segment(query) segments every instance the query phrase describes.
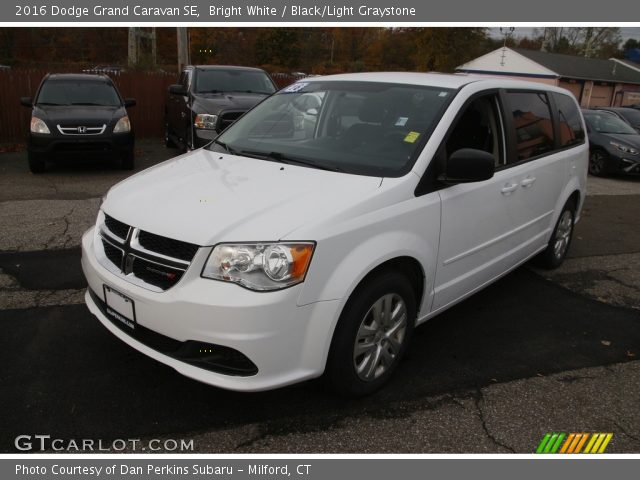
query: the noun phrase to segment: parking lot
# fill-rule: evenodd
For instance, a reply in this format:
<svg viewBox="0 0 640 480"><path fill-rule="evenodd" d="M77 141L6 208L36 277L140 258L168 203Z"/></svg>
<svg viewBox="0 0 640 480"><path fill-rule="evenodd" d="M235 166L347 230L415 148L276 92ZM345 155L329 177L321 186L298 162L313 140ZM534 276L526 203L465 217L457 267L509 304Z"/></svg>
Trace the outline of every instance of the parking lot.
<svg viewBox="0 0 640 480"><path fill-rule="evenodd" d="M582 220L577 227L569 259L558 271L541 271L526 265L485 290L417 329L404 364L385 390L362 400L345 400L328 393L319 379L272 392L248 394L229 392L194 382L124 345L91 316L83 303L85 282L80 267L80 235L93 224L101 197L111 185L130 174L105 161L88 165L77 161L56 165L40 176L28 173L26 152L0 153L0 321L5 329L0 339L0 373L4 415L0 419L0 452L14 451L14 437L23 434L47 434L62 439L167 438L193 438L195 449L201 452L328 453L533 452L545 432L614 432L608 452L640 452L640 257L640 179L590 178ZM137 171L176 155L159 141L144 140L136 146Z"/></svg>

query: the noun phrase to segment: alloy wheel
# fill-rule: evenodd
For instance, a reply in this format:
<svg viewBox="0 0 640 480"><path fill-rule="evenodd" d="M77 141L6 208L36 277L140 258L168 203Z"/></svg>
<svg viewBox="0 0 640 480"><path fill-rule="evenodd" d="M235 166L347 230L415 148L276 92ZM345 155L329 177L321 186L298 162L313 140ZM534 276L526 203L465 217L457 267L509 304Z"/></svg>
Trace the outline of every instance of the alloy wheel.
<svg viewBox="0 0 640 480"><path fill-rule="evenodd" d="M407 327L407 307L401 296L397 294L386 294L377 300L369 309L362 320L356 335L353 353L353 361L356 373L360 379L369 382L375 380L385 373L397 360L406 335Z"/></svg>

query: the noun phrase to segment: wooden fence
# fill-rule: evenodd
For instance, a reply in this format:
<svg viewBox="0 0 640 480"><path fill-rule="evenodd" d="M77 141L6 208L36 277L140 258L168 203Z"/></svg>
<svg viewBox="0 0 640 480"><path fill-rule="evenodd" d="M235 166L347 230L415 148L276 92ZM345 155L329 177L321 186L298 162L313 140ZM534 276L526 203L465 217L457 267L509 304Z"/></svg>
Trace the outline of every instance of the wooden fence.
<svg viewBox="0 0 640 480"><path fill-rule="evenodd" d="M137 138L162 137L164 133L164 116L168 85L176 82L177 74L161 72L132 71L113 74L109 74L123 97L131 97L136 99L138 105L128 110ZM28 96L33 97L43 77L48 73L64 73L49 70L27 69L10 69L0 71L0 142L17 143L25 141L30 119L30 109L20 106L20 97ZM274 75L274 80L280 89L296 79L292 76Z"/></svg>

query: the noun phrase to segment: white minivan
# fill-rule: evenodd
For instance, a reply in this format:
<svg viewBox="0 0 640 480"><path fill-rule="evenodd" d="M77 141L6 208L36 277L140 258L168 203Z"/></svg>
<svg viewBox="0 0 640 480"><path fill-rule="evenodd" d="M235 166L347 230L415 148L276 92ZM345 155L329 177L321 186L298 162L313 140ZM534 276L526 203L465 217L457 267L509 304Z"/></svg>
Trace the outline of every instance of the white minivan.
<svg viewBox="0 0 640 480"><path fill-rule="evenodd" d="M585 195L588 149L583 120L577 103L568 91L544 84L462 75L407 73L363 73L303 79L268 98L238 120L209 145L153 167L114 185L105 197L95 225L83 237L82 265L88 281L87 306L109 331L134 348L192 378L222 388L245 391L270 389L321 376L341 394L359 395L375 391L390 378L402 358L415 327L486 286L533 257L546 267L557 267L565 258Z"/></svg>

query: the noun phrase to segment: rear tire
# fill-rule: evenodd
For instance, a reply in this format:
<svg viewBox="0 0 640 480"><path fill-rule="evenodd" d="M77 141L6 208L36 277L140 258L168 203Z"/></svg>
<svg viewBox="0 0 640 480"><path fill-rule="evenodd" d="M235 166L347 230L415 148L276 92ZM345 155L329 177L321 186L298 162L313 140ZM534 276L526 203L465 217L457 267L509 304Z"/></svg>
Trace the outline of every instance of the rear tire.
<svg viewBox="0 0 640 480"><path fill-rule="evenodd" d="M561 212L549 242L546 249L536 257L536 262L540 267L548 269L553 269L557 268L562 264L566 257L573 235L576 207L574 199L569 199Z"/></svg>
<svg viewBox="0 0 640 480"><path fill-rule="evenodd" d="M416 317L416 296L413 286L406 276L397 271L386 271L378 274L357 288L348 301L340 317L334 333L325 371L325 381L332 390L344 396L362 396L370 394L381 388L393 375L405 352L413 331Z"/></svg>
<svg viewBox="0 0 640 480"><path fill-rule="evenodd" d="M39 154L31 152L28 152L28 158L29 168L32 173L35 174L43 173L46 169L45 159Z"/></svg>

